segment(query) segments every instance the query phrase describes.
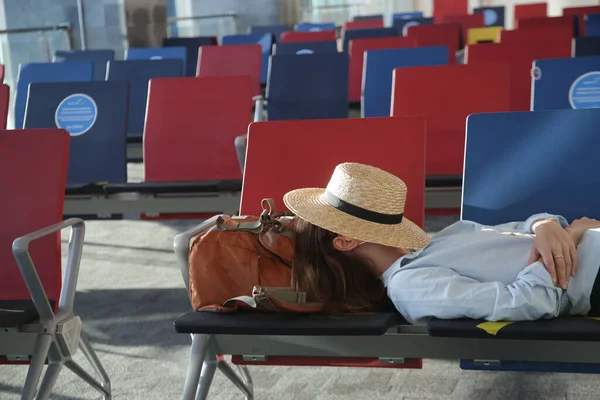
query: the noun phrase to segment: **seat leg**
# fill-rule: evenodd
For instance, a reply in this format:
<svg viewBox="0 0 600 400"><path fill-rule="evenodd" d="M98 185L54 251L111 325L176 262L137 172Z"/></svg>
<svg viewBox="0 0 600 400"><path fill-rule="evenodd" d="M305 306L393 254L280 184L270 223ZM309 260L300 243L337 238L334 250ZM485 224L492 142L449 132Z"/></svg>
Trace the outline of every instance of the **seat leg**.
<svg viewBox="0 0 600 400"><path fill-rule="evenodd" d="M111 400L111 395L110 388L105 388L102 383L99 382L95 379L77 363L71 360L65 361L65 366L74 373L81 378L104 396L104 400Z"/></svg>
<svg viewBox="0 0 600 400"><path fill-rule="evenodd" d="M22 395L20 400L31 400L35 397L40 379L48 354L53 338L52 334L44 333L37 337L29 367Z"/></svg>
<svg viewBox="0 0 600 400"><path fill-rule="evenodd" d="M253 394L251 390L245 383L242 379L233 369L226 361L221 361L217 363L218 369L233 383L242 391L245 396L246 400L253 400Z"/></svg>
<svg viewBox="0 0 600 400"><path fill-rule="evenodd" d="M197 335L192 335L192 344L190 352L189 361L184 388L184 392L182 396L182 400L195 400L197 392L203 364L205 359L210 338L210 336L208 335L195 334Z"/></svg>
<svg viewBox="0 0 600 400"><path fill-rule="evenodd" d="M110 378L107 373L96 354L85 334L81 332L79 340L79 347L87 359L101 379L101 386L106 390L102 391L106 397L107 395L106 399L110 399L112 391Z"/></svg>
<svg viewBox="0 0 600 400"><path fill-rule="evenodd" d="M64 364L63 360L58 362L50 362L48 366L36 397L36 400L46 400L50 395L55 383Z"/></svg>
<svg viewBox="0 0 600 400"><path fill-rule="evenodd" d="M254 390L253 381L250 373L247 366L245 365L240 365L239 368L240 373L245 384L248 389L249 389L253 397L254 394Z"/></svg>
<svg viewBox="0 0 600 400"><path fill-rule="evenodd" d="M207 350L206 357L202 366L200 381L196 398L196 400L206 400L217 368L217 360L216 355L213 348L209 345Z"/></svg>

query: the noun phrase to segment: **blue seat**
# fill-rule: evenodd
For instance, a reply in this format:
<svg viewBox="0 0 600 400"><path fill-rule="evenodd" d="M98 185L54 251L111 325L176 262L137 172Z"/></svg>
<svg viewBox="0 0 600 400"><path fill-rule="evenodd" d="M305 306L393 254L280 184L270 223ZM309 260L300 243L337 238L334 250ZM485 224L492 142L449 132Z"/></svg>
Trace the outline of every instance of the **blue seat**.
<svg viewBox="0 0 600 400"><path fill-rule="evenodd" d="M196 73L199 49L201 46L216 45L216 38L211 36L207 36L203 37L183 38L167 38L163 39L163 47L185 47L187 55L186 58L186 62L185 75L188 77L195 77Z"/></svg>
<svg viewBox="0 0 600 400"><path fill-rule="evenodd" d="M145 120L149 81L154 78L184 77L183 70L184 66L182 60L178 59L164 59L162 60L140 60L116 61L109 63L107 74L107 81L125 81L129 82L128 136L139 138L143 136Z"/></svg>
<svg viewBox="0 0 600 400"><path fill-rule="evenodd" d="M305 57L301 57L293 55L277 55L271 57L269 77L267 88L268 110L268 120L321 119L348 118L348 74L349 66L348 55L344 53L336 53L334 54L316 54Z"/></svg>
<svg viewBox="0 0 600 400"><path fill-rule="evenodd" d="M299 23L295 25L294 29L295 31L304 32L316 31L329 30L336 30L336 26L335 23L309 23L305 22L303 23Z"/></svg>
<svg viewBox="0 0 600 400"><path fill-rule="evenodd" d="M427 25L431 25L435 23L433 18L407 18L403 19L393 19L393 26L397 31L398 36L407 36L407 29L412 26Z"/></svg>
<svg viewBox="0 0 600 400"><path fill-rule="evenodd" d="M47 82L93 81L93 64L90 62L70 62L66 63L42 63L20 64L17 82L17 89L15 99L15 126L18 130L23 127L24 117L29 87L30 83Z"/></svg>
<svg viewBox="0 0 600 400"><path fill-rule="evenodd" d="M384 19L384 15L382 14L374 14L370 15L361 15L355 16L351 19L354 21L374 20L382 20Z"/></svg>
<svg viewBox="0 0 600 400"><path fill-rule="evenodd" d="M543 110L579 108L600 108L600 56L596 56L573 58L538 60L534 61L534 76L532 88L532 110Z"/></svg>
<svg viewBox="0 0 600 400"><path fill-rule="evenodd" d="M99 182L122 183L127 182L126 142L128 99L128 83L123 81L107 82L38 83L30 85L25 122L25 128L64 128L71 134L69 162L67 182L70 186L82 186Z"/></svg>
<svg viewBox="0 0 600 400"><path fill-rule="evenodd" d="M573 55L577 57L597 56L600 55L600 36L588 36L584 37L574 38Z"/></svg>
<svg viewBox="0 0 600 400"><path fill-rule="evenodd" d="M397 30L394 28L367 28L363 29L353 29L345 31L343 39L343 51L348 54L349 41L355 39L368 38L372 38L389 37L398 36Z"/></svg>
<svg viewBox="0 0 600 400"><path fill-rule="evenodd" d="M252 34L271 34L275 36L275 41L279 41L281 34L285 32L291 30L284 25L265 25L263 26L251 26L249 33Z"/></svg>
<svg viewBox="0 0 600 400"><path fill-rule="evenodd" d="M505 26L505 6L500 6L498 7L483 7L475 8L473 12L476 13L484 13L484 22L485 26L492 27L494 26L503 27Z"/></svg>
<svg viewBox="0 0 600 400"><path fill-rule="evenodd" d="M252 44L257 44L261 45L262 51L261 84L266 84L268 73L268 68L269 58L272 52L274 40L274 35L270 33L266 33L264 34L234 35L227 35L222 38L222 44L225 45Z"/></svg>
<svg viewBox="0 0 600 400"><path fill-rule="evenodd" d="M363 89L362 96L362 117L373 117L390 116L391 99L393 74L394 69L404 67L431 66L448 64L448 48L444 46L415 48L374 50L365 52Z"/></svg>
<svg viewBox="0 0 600 400"><path fill-rule="evenodd" d="M586 36L594 37L596 36L600 36L600 14L596 13L597 14L589 14L585 16L586 34Z"/></svg>
<svg viewBox="0 0 600 400"><path fill-rule="evenodd" d="M422 18L424 17L423 12L403 12L399 13L395 13L391 16L393 20L400 19L407 19Z"/></svg>
<svg viewBox="0 0 600 400"><path fill-rule="evenodd" d="M337 42L333 41L325 41L321 42L301 42L279 43L273 46L273 55L284 55L317 54L329 54L338 52L337 46Z"/></svg>
<svg viewBox="0 0 600 400"><path fill-rule="evenodd" d="M115 59L115 54L114 50L77 50L75 51L56 51L54 59L55 62L90 62L94 65L93 80L98 81L104 81L106 77L106 73L107 63Z"/></svg>
<svg viewBox="0 0 600 400"><path fill-rule="evenodd" d="M182 60L184 66L187 65L187 49L184 47L156 47L152 48L130 48L125 51L125 60L150 60L173 59L178 59Z"/></svg>

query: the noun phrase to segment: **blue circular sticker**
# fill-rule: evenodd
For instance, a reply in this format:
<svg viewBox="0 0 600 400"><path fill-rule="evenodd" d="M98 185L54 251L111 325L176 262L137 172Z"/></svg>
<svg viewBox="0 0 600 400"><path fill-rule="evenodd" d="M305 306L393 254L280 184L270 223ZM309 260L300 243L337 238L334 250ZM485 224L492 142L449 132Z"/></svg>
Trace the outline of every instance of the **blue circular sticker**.
<svg viewBox="0 0 600 400"><path fill-rule="evenodd" d="M415 21L409 21L411 22L407 22L403 27L403 36L407 36L408 32L408 29L413 26L419 26L420 24L419 22Z"/></svg>
<svg viewBox="0 0 600 400"><path fill-rule="evenodd" d="M55 115L55 122L57 127L68 131L72 137L82 135L89 131L94 125L97 119L98 109L96 102L90 96L83 94L73 94L64 99L57 108Z"/></svg>
<svg viewBox="0 0 600 400"><path fill-rule="evenodd" d="M569 93L569 100L570 104L573 109L600 108L600 71L595 71L584 74L572 83Z"/></svg>
<svg viewBox="0 0 600 400"><path fill-rule="evenodd" d="M150 60L161 60L164 58L161 56L154 56L150 57Z"/></svg>
<svg viewBox="0 0 600 400"><path fill-rule="evenodd" d="M314 51L313 51L309 49L304 49L297 51L296 54L299 55L314 54Z"/></svg>
<svg viewBox="0 0 600 400"><path fill-rule="evenodd" d="M494 25L498 20L498 15L496 11L492 9L486 9L483 11L484 17L484 25L489 26Z"/></svg>
<svg viewBox="0 0 600 400"><path fill-rule="evenodd" d="M323 30L319 27L313 27L308 30L311 32L316 32L321 31Z"/></svg>

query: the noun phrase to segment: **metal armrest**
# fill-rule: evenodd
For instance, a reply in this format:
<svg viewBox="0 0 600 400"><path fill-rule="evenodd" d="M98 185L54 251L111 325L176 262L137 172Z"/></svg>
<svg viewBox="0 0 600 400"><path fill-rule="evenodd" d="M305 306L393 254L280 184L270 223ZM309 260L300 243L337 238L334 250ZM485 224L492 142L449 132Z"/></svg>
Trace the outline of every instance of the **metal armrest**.
<svg viewBox="0 0 600 400"><path fill-rule="evenodd" d="M255 102L255 108L253 122L260 122L265 120L264 117L264 113L266 102L266 101L262 95L258 95L253 97L253 101Z"/></svg>
<svg viewBox="0 0 600 400"><path fill-rule="evenodd" d="M72 218L15 239L12 246L13 254L40 318L41 324L54 323L56 318L72 313L85 234L85 224L83 220L78 218ZM29 245L33 241L60 231L68 227L72 227L67 255L66 269L64 275L59 301L58 313L55 315L38 275L29 251Z"/></svg>
<svg viewBox="0 0 600 400"><path fill-rule="evenodd" d="M193 239L215 224L215 221L220 217L225 217L221 213L220 215L216 215L196 226L184 232L179 234L174 237L174 250L183 280L188 291L189 291L189 257L190 245Z"/></svg>

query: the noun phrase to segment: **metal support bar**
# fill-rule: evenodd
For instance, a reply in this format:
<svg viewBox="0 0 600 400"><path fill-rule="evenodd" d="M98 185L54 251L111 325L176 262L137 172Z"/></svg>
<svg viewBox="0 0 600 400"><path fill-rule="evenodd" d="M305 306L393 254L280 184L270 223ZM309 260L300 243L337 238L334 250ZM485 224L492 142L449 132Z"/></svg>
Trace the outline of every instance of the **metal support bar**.
<svg viewBox="0 0 600 400"><path fill-rule="evenodd" d="M202 20L215 19L226 18L230 17L233 18L237 18L238 16L239 15L235 12L228 12L230 13L219 14L215 14L199 16L179 17L171 17L167 18L167 23L171 23L180 21L191 20Z"/></svg>
<svg viewBox="0 0 600 400"><path fill-rule="evenodd" d="M83 0L77 0L78 16L80 31L81 49L83 50L87 50L86 24L85 20L84 11Z"/></svg>

